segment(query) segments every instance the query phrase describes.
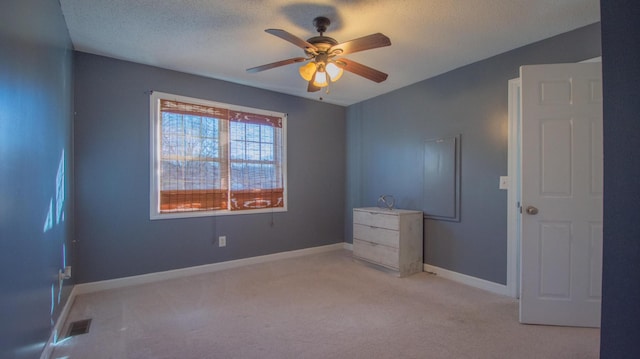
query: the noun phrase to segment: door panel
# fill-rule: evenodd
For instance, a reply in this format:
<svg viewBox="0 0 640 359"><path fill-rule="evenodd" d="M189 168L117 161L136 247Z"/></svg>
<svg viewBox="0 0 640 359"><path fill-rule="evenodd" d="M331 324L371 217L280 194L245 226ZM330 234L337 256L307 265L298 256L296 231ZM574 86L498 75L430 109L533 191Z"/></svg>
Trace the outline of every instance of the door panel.
<svg viewBox="0 0 640 359"><path fill-rule="evenodd" d="M540 223L540 236L538 244L540 248L539 262L540 272L540 283L538 296L542 298L558 298L565 299L570 297L571 277L571 222L555 222L547 221Z"/></svg>
<svg viewBox="0 0 640 359"><path fill-rule="evenodd" d="M541 191L540 195L547 196L570 196L572 191L572 160L573 156L572 151L573 145L572 141L573 127L572 119L542 119L540 132L542 144L541 149L540 179L541 183Z"/></svg>

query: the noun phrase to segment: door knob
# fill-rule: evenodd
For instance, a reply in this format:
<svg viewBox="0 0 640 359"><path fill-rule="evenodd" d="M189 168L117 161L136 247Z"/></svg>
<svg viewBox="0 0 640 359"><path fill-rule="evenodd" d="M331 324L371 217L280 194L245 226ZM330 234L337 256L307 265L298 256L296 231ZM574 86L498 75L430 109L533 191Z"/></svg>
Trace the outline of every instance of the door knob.
<svg viewBox="0 0 640 359"><path fill-rule="evenodd" d="M536 207L532 206L528 206L526 209L526 213L530 215L534 215L538 214L538 209Z"/></svg>

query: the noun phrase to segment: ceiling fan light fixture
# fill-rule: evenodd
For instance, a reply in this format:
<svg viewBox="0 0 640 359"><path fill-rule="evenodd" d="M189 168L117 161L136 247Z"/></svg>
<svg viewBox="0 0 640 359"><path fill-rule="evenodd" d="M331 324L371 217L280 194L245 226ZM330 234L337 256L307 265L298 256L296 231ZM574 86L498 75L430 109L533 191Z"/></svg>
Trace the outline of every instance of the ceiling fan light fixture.
<svg viewBox="0 0 640 359"><path fill-rule="evenodd" d="M317 70L315 75L313 85L319 87L324 87L328 86L327 73L324 71Z"/></svg>
<svg viewBox="0 0 640 359"><path fill-rule="evenodd" d="M331 82L335 82L340 79L343 74L344 70L335 64L336 63L331 62L326 66L326 71L329 76L331 80Z"/></svg>
<svg viewBox="0 0 640 359"><path fill-rule="evenodd" d="M313 77L317 69L317 65L313 62L310 62L300 67L299 70L300 76L306 81L310 81Z"/></svg>

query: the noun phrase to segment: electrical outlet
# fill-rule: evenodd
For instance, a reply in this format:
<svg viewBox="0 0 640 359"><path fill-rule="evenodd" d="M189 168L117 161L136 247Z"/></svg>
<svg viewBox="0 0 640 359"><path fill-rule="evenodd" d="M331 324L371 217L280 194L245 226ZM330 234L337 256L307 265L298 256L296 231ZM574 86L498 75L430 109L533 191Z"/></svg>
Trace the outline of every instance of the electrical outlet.
<svg viewBox="0 0 640 359"><path fill-rule="evenodd" d="M219 248L220 247L225 247L226 245L226 236L219 236L218 241Z"/></svg>
<svg viewBox="0 0 640 359"><path fill-rule="evenodd" d="M64 272L61 268L59 271L58 274L59 281L66 280L71 278L71 266L67 266L64 268Z"/></svg>

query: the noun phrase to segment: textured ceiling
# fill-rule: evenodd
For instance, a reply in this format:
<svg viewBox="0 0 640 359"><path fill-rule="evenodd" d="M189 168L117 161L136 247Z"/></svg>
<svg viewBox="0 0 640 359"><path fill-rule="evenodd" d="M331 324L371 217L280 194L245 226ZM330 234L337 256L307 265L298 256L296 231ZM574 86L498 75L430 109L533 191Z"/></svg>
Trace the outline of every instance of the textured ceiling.
<svg viewBox="0 0 640 359"><path fill-rule="evenodd" d="M521 46L599 21L599 0L326 0L307 2L274 0L60 0L75 50L166 68L313 99L341 105L350 105ZM348 72L337 83L330 85L330 92L306 93L306 83L298 74L298 63L252 74L245 72L247 68L294 57L305 56L302 49L263 31L268 28L282 29L304 39L317 35L311 21L318 16L327 16L332 22L325 34L341 42L380 32L391 38L392 46L350 54L345 57L390 74L383 83L375 83Z"/></svg>

